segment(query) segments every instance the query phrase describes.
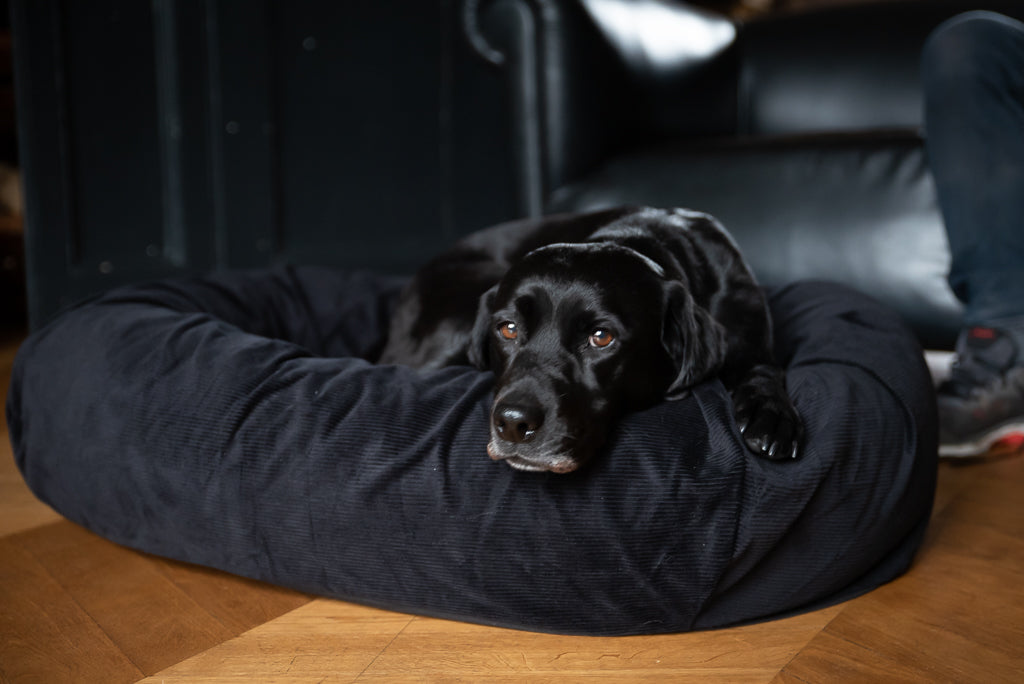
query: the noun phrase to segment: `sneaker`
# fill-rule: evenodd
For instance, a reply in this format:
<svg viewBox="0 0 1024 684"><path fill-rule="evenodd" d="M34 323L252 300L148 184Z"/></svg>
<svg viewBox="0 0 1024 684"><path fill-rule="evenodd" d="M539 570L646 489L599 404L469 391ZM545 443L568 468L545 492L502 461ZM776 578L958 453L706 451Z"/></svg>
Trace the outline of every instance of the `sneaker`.
<svg viewBox="0 0 1024 684"><path fill-rule="evenodd" d="M997 442L1014 440L1024 433L1024 358L1019 358L1016 346L1012 338L999 330L985 327L973 327L961 333L950 378L940 385L938 391L938 403L940 438L939 455L945 457L965 457L983 455Z"/></svg>

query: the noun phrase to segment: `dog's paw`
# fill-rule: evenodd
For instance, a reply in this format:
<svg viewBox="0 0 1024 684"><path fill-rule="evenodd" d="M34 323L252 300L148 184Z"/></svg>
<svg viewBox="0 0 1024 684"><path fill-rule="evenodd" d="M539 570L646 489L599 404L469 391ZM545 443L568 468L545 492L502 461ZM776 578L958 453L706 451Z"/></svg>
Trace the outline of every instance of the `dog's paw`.
<svg viewBox="0 0 1024 684"><path fill-rule="evenodd" d="M747 448L755 454L773 460L786 460L798 458L803 433L802 421L785 391L767 394L755 391L742 391L749 388L740 388L733 396L735 406L737 423Z"/></svg>

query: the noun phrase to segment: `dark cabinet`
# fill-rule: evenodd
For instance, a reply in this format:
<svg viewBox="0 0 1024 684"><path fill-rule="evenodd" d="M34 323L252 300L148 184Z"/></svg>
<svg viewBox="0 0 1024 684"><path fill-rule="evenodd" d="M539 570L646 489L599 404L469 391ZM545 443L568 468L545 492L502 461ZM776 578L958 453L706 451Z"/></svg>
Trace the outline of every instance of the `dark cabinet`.
<svg viewBox="0 0 1024 684"><path fill-rule="evenodd" d="M507 106L500 68L476 56L465 32L476 3L388 0L360 3L301 0L89 0L14 0L12 7L21 155L26 182L26 237L30 317L34 327L72 301L123 282L212 269L254 267L283 263L313 263L405 273L461 234L522 213L511 176Z"/></svg>

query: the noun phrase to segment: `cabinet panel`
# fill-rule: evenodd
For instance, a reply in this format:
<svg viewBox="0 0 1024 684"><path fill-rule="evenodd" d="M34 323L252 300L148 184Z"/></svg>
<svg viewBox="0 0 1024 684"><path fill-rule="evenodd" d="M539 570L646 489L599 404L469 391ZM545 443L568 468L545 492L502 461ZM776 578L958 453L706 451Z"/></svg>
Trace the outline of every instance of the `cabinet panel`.
<svg viewBox="0 0 1024 684"><path fill-rule="evenodd" d="M478 58L463 36L463 5L457 1L382 0L372 3L345 3L323 0L96 0L12 0L19 138L26 191L26 237L30 323L36 327L70 302L121 283L213 269L258 267L284 263L312 263L406 273L463 233L516 215L505 88L500 70Z"/></svg>

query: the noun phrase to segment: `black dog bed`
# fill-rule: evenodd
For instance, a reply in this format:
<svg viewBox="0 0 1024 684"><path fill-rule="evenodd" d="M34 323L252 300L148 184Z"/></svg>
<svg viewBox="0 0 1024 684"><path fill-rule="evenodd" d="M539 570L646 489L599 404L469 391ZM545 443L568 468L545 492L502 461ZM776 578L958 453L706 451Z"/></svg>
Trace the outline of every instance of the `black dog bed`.
<svg viewBox="0 0 1024 684"><path fill-rule="evenodd" d="M300 267L119 288L70 311L30 337L19 351L6 407L17 462L33 491L65 516L122 545L310 592L415 613L535 630L590 634L638 634L711 628L784 615L853 597L905 571L922 538L930 512L936 473L935 417L930 381L917 344L897 318L874 302L841 287L819 283L793 285L772 294L778 352L788 369L788 385L808 429L803 455L797 462L772 463L745 452L720 382L706 382L686 398L628 416L615 430L608 449L585 469L569 475L518 473L485 454L492 375L461 366L427 374L365 362L379 348L397 283L374 276Z"/></svg>

